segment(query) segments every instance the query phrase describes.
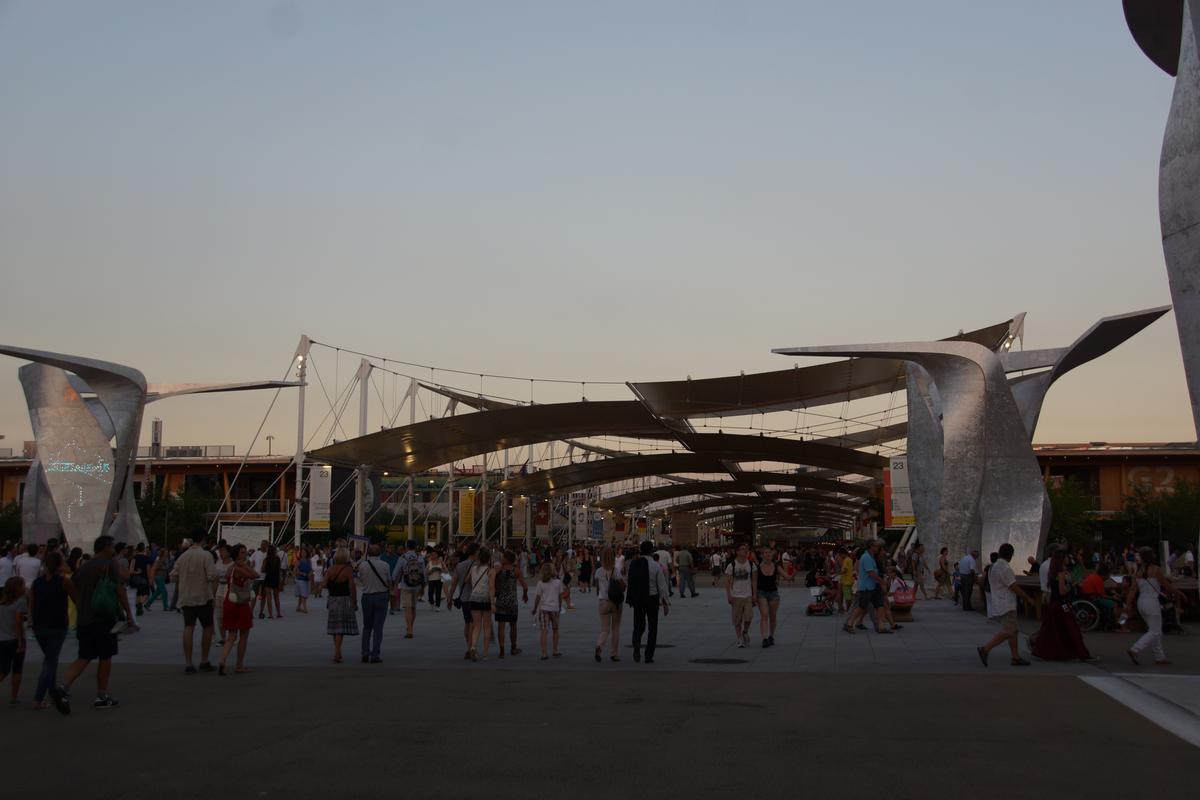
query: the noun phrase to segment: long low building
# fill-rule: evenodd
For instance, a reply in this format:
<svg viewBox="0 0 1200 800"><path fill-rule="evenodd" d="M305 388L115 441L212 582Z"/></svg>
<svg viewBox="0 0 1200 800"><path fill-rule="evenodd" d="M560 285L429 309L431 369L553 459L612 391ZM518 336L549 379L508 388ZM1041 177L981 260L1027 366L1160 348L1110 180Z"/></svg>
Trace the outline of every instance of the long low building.
<svg viewBox="0 0 1200 800"><path fill-rule="evenodd" d="M222 521L270 523L279 527L288 519L295 490L295 473L290 455L254 456L244 460L229 446L165 447L162 456L137 459L135 496L142 496L147 480L171 492L187 491L213 498L209 512ZM1033 448L1047 482L1076 480L1097 517L1109 517L1121 511L1126 498L1137 485L1166 491L1178 481L1200 482L1200 450L1195 443L1093 443L1037 444ZM417 515L445 519L448 513L445 486L450 476L446 471L432 471L416 475L414 505ZM0 457L0 505L19 502L31 461L31 451L17 456ZM377 477L379 499L386 508L380 516L399 522L392 511L406 503L406 478L383 475ZM455 492L482 489L483 477L478 471L454 472ZM487 486L493 486L503 478L497 471L487 475Z"/></svg>

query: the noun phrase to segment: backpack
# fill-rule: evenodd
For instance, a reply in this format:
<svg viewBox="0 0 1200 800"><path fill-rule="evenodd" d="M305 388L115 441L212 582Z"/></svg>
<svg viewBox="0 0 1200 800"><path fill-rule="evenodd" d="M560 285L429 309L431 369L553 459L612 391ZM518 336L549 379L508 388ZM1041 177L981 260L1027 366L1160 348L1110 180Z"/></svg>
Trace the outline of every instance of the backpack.
<svg viewBox="0 0 1200 800"><path fill-rule="evenodd" d="M405 586L411 588L420 588L424 582L420 563L418 558L414 555L406 559L402 580Z"/></svg>
<svg viewBox="0 0 1200 800"><path fill-rule="evenodd" d="M117 597L117 583L110 577L111 563L110 568L100 575L89 598L89 604L93 614L96 618L109 624L114 623L122 617Z"/></svg>
<svg viewBox="0 0 1200 800"><path fill-rule="evenodd" d="M616 606L619 607L623 604L625 597L624 581L616 575L610 575L609 579L607 595L607 599Z"/></svg>

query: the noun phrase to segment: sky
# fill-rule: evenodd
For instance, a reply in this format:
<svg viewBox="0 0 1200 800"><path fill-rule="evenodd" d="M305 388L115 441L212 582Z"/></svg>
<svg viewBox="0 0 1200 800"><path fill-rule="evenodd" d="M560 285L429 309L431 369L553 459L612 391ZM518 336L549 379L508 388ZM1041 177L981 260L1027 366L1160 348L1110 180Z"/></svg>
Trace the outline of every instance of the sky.
<svg viewBox="0 0 1200 800"><path fill-rule="evenodd" d="M0 0L0 237L4 284L0 342L130 363L156 382L277 379L287 372L299 335L396 359L479 372L601 381L676 379L785 368L794 363L771 348L939 338L1028 312L1026 347L1065 346L1102 316L1170 303L1157 216L1158 157L1173 81L1144 58L1127 32L1119 2L608 2L72 2ZM1042 442L1194 440L1173 316L1168 316L1119 349L1063 378L1049 394L1036 439ZM163 417L167 444L250 444L273 397L263 393L166 400L146 415ZM0 448L32 438L14 359L0 365ZM295 447L295 400L285 394L262 426L277 452ZM535 384L536 400L620 395L614 388ZM331 387L355 369L356 356L315 355ZM528 384L487 380L486 393L528 392ZM314 389L316 417L329 407Z"/></svg>

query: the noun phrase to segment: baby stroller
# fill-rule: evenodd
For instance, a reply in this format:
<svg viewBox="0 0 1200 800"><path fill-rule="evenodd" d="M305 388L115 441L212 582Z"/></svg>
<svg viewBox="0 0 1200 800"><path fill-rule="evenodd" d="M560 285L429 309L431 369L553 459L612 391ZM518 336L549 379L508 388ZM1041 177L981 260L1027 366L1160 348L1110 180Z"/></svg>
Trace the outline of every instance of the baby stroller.
<svg viewBox="0 0 1200 800"><path fill-rule="evenodd" d="M814 601L806 607L806 616L831 616L834 612L836 600L837 587L825 576L817 576L815 584L808 589Z"/></svg>

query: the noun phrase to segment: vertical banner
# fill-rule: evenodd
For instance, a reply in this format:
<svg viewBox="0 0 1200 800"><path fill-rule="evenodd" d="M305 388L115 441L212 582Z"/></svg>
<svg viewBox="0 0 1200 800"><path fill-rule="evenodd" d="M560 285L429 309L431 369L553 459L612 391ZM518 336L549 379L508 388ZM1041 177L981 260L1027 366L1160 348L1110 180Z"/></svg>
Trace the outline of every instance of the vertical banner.
<svg viewBox="0 0 1200 800"><path fill-rule="evenodd" d="M600 541L604 539L605 527L605 515L600 512L594 512L591 516L591 525L588 537L595 541Z"/></svg>
<svg viewBox="0 0 1200 800"><path fill-rule="evenodd" d="M307 528L311 530L328 530L330 526L330 501L332 469L328 466L314 465L309 468L309 504Z"/></svg>
<svg viewBox="0 0 1200 800"><path fill-rule="evenodd" d="M907 456L891 456L888 469L885 471L884 490L885 527L902 527L916 524L910 493L907 465Z"/></svg>
<svg viewBox="0 0 1200 800"><path fill-rule="evenodd" d="M548 500L541 500L536 503L535 522L535 534L538 539L548 538L550 531L550 506Z"/></svg>
<svg viewBox="0 0 1200 800"><path fill-rule="evenodd" d="M573 508L574 526L574 534L575 538L588 538L588 513L586 507L582 505L578 505Z"/></svg>
<svg viewBox="0 0 1200 800"><path fill-rule="evenodd" d="M614 535L620 542L626 539L628 535L628 530L627 517L623 515L619 515L614 518Z"/></svg>
<svg viewBox="0 0 1200 800"><path fill-rule="evenodd" d="M469 489L464 491L459 491L458 509L459 513L458 526L458 536L470 536L474 535L475 513L475 489Z"/></svg>
<svg viewBox="0 0 1200 800"><path fill-rule="evenodd" d="M644 518L637 518L635 525L636 537L639 542L645 540L647 532L647 520Z"/></svg>
<svg viewBox="0 0 1200 800"><path fill-rule="evenodd" d="M509 536L517 538L525 538L527 535L527 511L528 501L524 496L513 499L511 517L511 530Z"/></svg>
<svg viewBox="0 0 1200 800"><path fill-rule="evenodd" d="M425 539L428 544L435 545L440 542L440 521L436 520L431 520L425 522Z"/></svg>

